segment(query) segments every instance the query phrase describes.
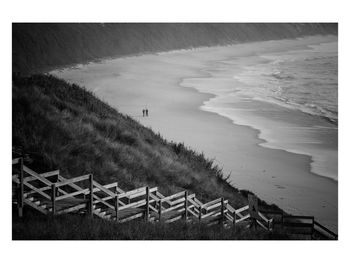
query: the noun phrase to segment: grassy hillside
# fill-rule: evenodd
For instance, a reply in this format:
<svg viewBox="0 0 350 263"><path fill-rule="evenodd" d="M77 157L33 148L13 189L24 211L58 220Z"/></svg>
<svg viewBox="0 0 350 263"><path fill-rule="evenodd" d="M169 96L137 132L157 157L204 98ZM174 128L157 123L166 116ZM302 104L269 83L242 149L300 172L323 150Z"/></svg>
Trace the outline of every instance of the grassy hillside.
<svg viewBox="0 0 350 263"><path fill-rule="evenodd" d="M88 173L94 173L94 179L104 184L118 181L120 187L127 190L143 186L158 186L159 190L166 195L186 190L197 195L200 200L207 201L220 197L226 197L235 208L247 204L247 191L235 189L227 183L221 169L203 155L192 150L180 143L169 142L131 118L120 113L95 97L92 93L74 84L69 84L50 75L33 75L29 77L13 76L13 113L12 120L13 142L13 157L24 156L24 163L38 172L60 169L62 175L69 178ZM92 221L78 217L69 218L63 217L55 221L32 215L33 211L27 207L25 221L16 219L16 214L13 215L13 239L128 239L132 236L136 239L245 239L266 239L272 236L260 231L253 232L243 228L235 234L218 231L216 227L208 229L204 233L204 226L187 226L181 223L174 226L162 226L158 228L151 224L144 224L141 232L138 223L121 227L96 219ZM265 209L278 209L275 205L270 206L260 200L260 205ZM285 234L277 232L273 234L273 238L287 238ZM81 224L79 230L73 227Z"/></svg>
<svg viewBox="0 0 350 263"><path fill-rule="evenodd" d="M214 199L222 196L229 199L234 206L238 207L247 203L246 198L247 191L239 191L227 184L220 168L214 165L212 160L207 159L203 154L197 153L180 143L169 142L131 118L120 113L98 99L90 92L49 75L34 75L30 77L21 77L15 76L13 82L13 118L12 122L14 155L22 155L26 156L25 162L35 170L42 171L60 169L62 176L73 177L88 173L93 173L96 180L103 184L118 181L121 188L126 190L147 185L159 187L161 192L165 194L175 193L185 189L197 194L204 201Z"/></svg>
<svg viewBox="0 0 350 263"><path fill-rule="evenodd" d="M239 42L292 38L320 34L337 34L337 24L313 23L299 24L259 23L227 23L223 24L217 23L206 24L182 23L160 23L156 24L144 23L86 24L82 23L76 24L46 24L42 23L38 24L23 24L14 23L12 28L13 58L13 71L22 73L39 72L48 68L89 61L110 56L120 56L148 52L161 51L202 46L224 45Z"/></svg>

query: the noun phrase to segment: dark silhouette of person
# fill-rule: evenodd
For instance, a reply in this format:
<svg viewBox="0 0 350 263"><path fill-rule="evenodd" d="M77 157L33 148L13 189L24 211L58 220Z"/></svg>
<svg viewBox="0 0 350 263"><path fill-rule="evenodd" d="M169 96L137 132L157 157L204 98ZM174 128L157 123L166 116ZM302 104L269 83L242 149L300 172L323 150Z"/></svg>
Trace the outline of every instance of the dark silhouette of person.
<svg viewBox="0 0 350 263"><path fill-rule="evenodd" d="M143 116L144 118L145 115L145 109L142 110Z"/></svg>
<svg viewBox="0 0 350 263"><path fill-rule="evenodd" d="M148 116L148 109L144 110L146 111L146 116Z"/></svg>

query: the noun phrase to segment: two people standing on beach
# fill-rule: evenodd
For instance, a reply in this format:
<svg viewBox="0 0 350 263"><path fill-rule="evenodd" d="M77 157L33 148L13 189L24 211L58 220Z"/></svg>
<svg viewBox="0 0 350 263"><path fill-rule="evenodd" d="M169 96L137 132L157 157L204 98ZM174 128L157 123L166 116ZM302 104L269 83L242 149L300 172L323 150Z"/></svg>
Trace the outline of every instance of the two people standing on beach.
<svg viewBox="0 0 350 263"><path fill-rule="evenodd" d="M145 116L148 117L148 109L147 108L142 110L143 116L144 118Z"/></svg>

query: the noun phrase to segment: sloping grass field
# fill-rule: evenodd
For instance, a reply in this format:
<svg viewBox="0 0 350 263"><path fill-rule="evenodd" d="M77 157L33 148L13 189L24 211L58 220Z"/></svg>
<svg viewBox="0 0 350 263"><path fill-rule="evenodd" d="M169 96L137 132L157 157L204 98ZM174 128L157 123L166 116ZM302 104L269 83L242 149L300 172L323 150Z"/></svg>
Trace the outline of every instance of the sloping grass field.
<svg viewBox="0 0 350 263"><path fill-rule="evenodd" d="M185 190L196 194L197 198L205 202L221 197L226 198L236 208L246 205L248 191L236 189L227 182L221 169L202 153L198 153L183 144L168 141L128 116L122 114L97 98L90 92L79 86L65 82L50 75L33 75L29 77L23 77L15 75L13 79L13 104L12 121L13 143L13 157L24 156L24 161L26 165L39 172L59 169L62 175L69 178L78 176L88 173L94 173L94 179L103 184L118 181L120 187L125 190L129 190L143 186L158 187L159 191L166 195L172 194ZM19 232L25 238L40 238L45 236L44 232L58 238L103 238L105 233L105 238L124 238L129 239L120 226L112 226L114 223L100 223L100 228L90 235L86 233L76 236L65 235L57 236L46 228L40 229L40 224L47 219L37 219L33 221L17 221L14 215L13 232L15 238ZM203 231L202 226L186 226L182 224L174 226L159 226L159 235L154 235L155 239L173 236L169 233L179 228L193 229L196 233L193 238L199 238ZM136 239L150 239L157 226L147 225L148 232L143 236L141 228L136 223ZM229 239L233 238L232 234L218 236L214 236L217 230L209 230L204 235L208 238ZM266 209L278 209L275 205L271 206L260 200L260 206ZM59 224L65 225L64 220L55 220L55 227L60 228ZM84 219L81 223L88 228L91 221ZM108 235L109 227L116 231ZM53 222L47 221L46 226L52 226ZM38 230L30 231L32 227L38 226ZM80 223L80 219L70 219L66 220L75 220ZM182 238L178 236L173 238Z"/></svg>

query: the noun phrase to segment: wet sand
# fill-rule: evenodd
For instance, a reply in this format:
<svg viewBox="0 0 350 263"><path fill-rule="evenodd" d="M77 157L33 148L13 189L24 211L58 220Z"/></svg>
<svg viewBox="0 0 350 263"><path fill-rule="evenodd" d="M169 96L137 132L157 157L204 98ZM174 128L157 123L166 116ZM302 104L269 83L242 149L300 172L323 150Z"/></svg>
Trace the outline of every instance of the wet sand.
<svg viewBox="0 0 350 263"><path fill-rule="evenodd" d="M265 201L276 204L288 212L305 215L314 215L318 221L337 232L338 208L338 182L311 172L311 156L289 152L285 150L262 147L267 142L261 138L261 131L245 125L237 125L230 119L209 111L203 107L204 102L216 97L204 88L200 93L189 85L188 79L206 76L202 69L207 68L217 61L223 61L236 56L248 56L257 52L290 49L305 48L305 45L319 43L320 39L313 37L305 41L287 40L235 45L230 47L217 47L178 51L108 60L101 63L93 63L56 71L52 73L69 81L84 85L88 89L120 111L133 117L156 132L160 132L166 139L181 142L200 152L204 152L207 157L212 158L221 166L226 174L230 174L230 181L235 187L252 191ZM231 106L242 109L243 104L250 102L241 100ZM149 117L143 119L141 110L146 107L149 109ZM244 111L241 110L237 117L244 119ZM251 109L246 105L246 114L251 114ZM292 116L296 114L292 111L287 111ZM232 81L225 78L221 81ZM208 78L208 85L212 84Z"/></svg>

